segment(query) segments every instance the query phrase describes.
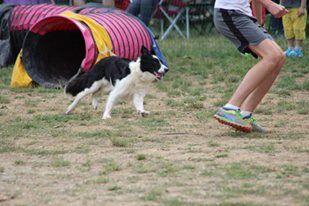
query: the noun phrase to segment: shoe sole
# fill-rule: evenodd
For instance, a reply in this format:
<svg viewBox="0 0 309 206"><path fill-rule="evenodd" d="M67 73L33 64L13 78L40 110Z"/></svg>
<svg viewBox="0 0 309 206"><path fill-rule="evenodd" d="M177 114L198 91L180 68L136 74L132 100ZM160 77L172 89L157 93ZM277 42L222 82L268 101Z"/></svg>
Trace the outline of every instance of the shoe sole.
<svg viewBox="0 0 309 206"><path fill-rule="evenodd" d="M230 126L236 129L237 130L244 132L249 133L252 131L252 127L250 126L245 126L229 121L217 115L212 116L219 122L222 124Z"/></svg>

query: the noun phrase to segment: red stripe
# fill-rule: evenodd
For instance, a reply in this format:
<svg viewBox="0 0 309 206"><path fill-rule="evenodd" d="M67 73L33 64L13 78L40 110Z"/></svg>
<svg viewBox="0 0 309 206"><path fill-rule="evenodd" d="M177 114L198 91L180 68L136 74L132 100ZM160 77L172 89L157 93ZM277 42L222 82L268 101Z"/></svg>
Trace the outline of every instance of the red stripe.
<svg viewBox="0 0 309 206"><path fill-rule="evenodd" d="M140 42L138 38L138 33L134 30L134 26L131 23L127 18L122 18L126 16L115 15L117 14L115 13L113 13L113 17L114 16L121 21L121 23L125 29L128 35L127 37L131 37L130 38L130 39L128 38L128 43L125 47L124 49L126 49L128 54L126 57L129 59L135 59L135 58L138 54L138 49ZM137 43L136 44L135 38L137 39Z"/></svg>
<svg viewBox="0 0 309 206"><path fill-rule="evenodd" d="M41 14L45 9L44 5L43 7L37 8L37 12L34 13L36 14L34 14L31 22L30 23L30 28L35 24L41 19Z"/></svg>
<svg viewBox="0 0 309 206"><path fill-rule="evenodd" d="M26 29L24 27L24 26L26 22L26 19L29 13L31 13L31 7L27 7L23 12L22 14L21 12L21 18L19 24L19 28L22 30Z"/></svg>
<svg viewBox="0 0 309 206"><path fill-rule="evenodd" d="M117 35L116 35L118 39L120 39L119 43L120 42L122 42L122 47L120 47L120 52L119 56L126 58L129 58L129 52L127 52L127 47L128 47L132 46L130 44L127 36L128 34L125 28L123 28L123 25L120 19L116 16L111 13L107 13L109 14L106 14L106 19L108 19L118 31Z"/></svg>
<svg viewBox="0 0 309 206"><path fill-rule="evenodd" d="M132 31L130 32L133 33L135 35L137 42L137 49L135 46L134 50L135 51L134 53L134 57L133 55L132 59L135 60L140 56L140 50L142 46L144 43L143 36L141 32L140 31L144 28L141 28L139 23L139 21L137 25L136 22L133 21L133 19L129 18L126 19L129 20L131 24L130 23ZM121 14L123 18L128 17L128 16L123 14L122 12Z"/></svg>
<svg viewBox="0 0 309 206"><path fill-rule="evenodd" d="M117 40L116 34L113 28L110 27L110 25L105 23L103 18L105 18L101 15L97 14L90 14L92 15L87 15L93 18L106 29L111 39L111 40L113 47L113 52L118 55L119 53L119 45L118 38Z"/></svg>
<svg viewBox="0 0 309 206"><path fill-rule="evenodd" d="M28 29L34 24L31 24L31 22L33 18L38 10L38 8L42 7L45 5L41 5L37 7L35 8L37 9L33 9L31 13L26 17L26 22L24 26L24 29Z"/></svg>
<svg viewBox="0 0 309 206"><path fill-rule="evenodd" d="M122 18L119 16L122 20L124 23L125 28L126 26L126 31L128 32L130 39L130 46L128 47L129 51L128 53L129 53L128 59L135 59L136 53L139 51L136 51L136 47L138 47L139 41L136 42L135 40L136 34L132 29L133 28L131 23L130 22L127 18ZM137 39L138 41L138 38Z"/></svg>
<svg viewBox="0 0 309 206"><path fill-rule="evenodd" d="M23 11L27 9L27 6L21 6L21 7L16 16L16 22L17 20L16 25L16 30L21 30L21 22L23 15Z"/></svg>
<svg viewBox="0 0 309 206"><path fill-rule="evenodd" d="M139 34L140 38L141 38L142 44L143 45L147 48L150 49L152 44L151 38L149 33L147 29L139 20L132 16L127 15L124 13L121 14L128 17L127 18L131 21L133 25L132 27L135 28L134 32ZM140 56L140 52L141 46L137 49L138 51L138 53L135 58L138 58Z"/></svg>

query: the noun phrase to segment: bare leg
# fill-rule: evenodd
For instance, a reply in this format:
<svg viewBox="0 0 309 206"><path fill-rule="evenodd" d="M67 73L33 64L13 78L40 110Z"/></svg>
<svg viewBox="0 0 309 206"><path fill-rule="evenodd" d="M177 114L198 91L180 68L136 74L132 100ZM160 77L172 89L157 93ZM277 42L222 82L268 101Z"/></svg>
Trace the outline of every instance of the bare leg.
<svg viewBox="0 0 309 206"><path fill-rule="evenodd" d="M294 45L294 42L297 43L293 40L296 40L294 38L292 39L288 39L287 41L289 49L290 48L295 48L293 47L297 45Z"/></svg>
<svg viewBox="0 0 309 206"><path fill-rule="evenodd" d="M281 49L273 40L266 39L259 44L250 46L253 51L261 57L260 61L250 69L236 90L229 102L229 103L234 105L240 107L254 90L256 90L252 96L255 96L248 99L244 106L249 105L253 105L250 107L256 106L265 95L274 80L276 75L280 70L282 66L285 59L285 56ZM259 86L265 81L268 82L268 85ZM260 89L256 88L260 87Z"/></svg>
<svg viewBox="0 0 309 206"><path fill-rule="evenodd" d="M295 47L302 47L303 43L303 40L295 40Z"/></svg>
<svg viewBox="0 0 309 206"><path fill-rule="evenodd" d="M248 111L253 112L254 110L261 101L266 94L268 92L279 73L285 62L285 58L281 58L283 59L280 61L278 61L278 63L275 68L274 68L272 73L268 75L256 89L248 96L242 104L241 106L241 110L244 111ZM254 46L250 46L250 48L251 50L256 52L259 56L260 55L255 49ZM274 42L275 46L282 52L280 47Z"/></svg>

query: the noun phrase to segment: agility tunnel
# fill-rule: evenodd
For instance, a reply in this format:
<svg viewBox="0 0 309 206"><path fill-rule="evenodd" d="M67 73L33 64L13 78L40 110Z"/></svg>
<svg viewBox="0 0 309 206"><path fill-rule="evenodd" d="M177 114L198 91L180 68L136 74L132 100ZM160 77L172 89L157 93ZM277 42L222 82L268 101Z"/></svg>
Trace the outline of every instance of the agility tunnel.
<svg viewBox="0 0 309 206"><path fill-rule="evenodd" d="M7 6L6 9L9 13L7 21L9 30L9 43L10 51L6 50L0 49L0 56L4 53L10 53L15 59L21 49L21 60L27 73L33 81L43 86L52 87L64 85L80 68L87 72L98 60L111 55L115 55L132 60L136 60L140 55L140 50L143 44L147 48L155 51L164 64L167 64L150 30L137 18L120 10L102 7L90 7L86 6L82 7L57 6L49 4L42 4L29 6L25 5ZM9 63L9 58L6 63Z"/></svg>

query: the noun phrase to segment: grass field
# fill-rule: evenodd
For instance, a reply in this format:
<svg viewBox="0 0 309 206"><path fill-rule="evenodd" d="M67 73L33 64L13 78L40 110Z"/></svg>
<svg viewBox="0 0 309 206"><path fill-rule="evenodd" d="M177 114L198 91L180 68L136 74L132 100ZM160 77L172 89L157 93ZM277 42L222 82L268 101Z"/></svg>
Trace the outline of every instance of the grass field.
<svg viewBox="0 0 309 206"><path fill-rule="evenodd" d="M257 61L251 57L241 56L231 44L219 35L215 34L191 39L187 41L178 38L165 40L159 44L169 63L170 69L164 80L155 84L146 99L146 109L152 113L144 118L136 115L132 105L122 100L112 111L112 119L103 122L101 118L106 96L102 96L98 111L92 111L90 99L84 99L72 115L64 115L64 111L73 99L63 95L63 90L41 88L13 89L9 87L11 67L0 70L0 205L150 205L183 206L218 205L222 206L235 205L257 206L262 205L309 205L309 56L288 59L277 81L256 112L256 117L270 132L266 134L243 134L218 124L212 117L217 107L225 103L245 73ZM283 39L277 39L280 45L285 46ZM305 50L309 55L309 45L305 44Z"/></svg>

